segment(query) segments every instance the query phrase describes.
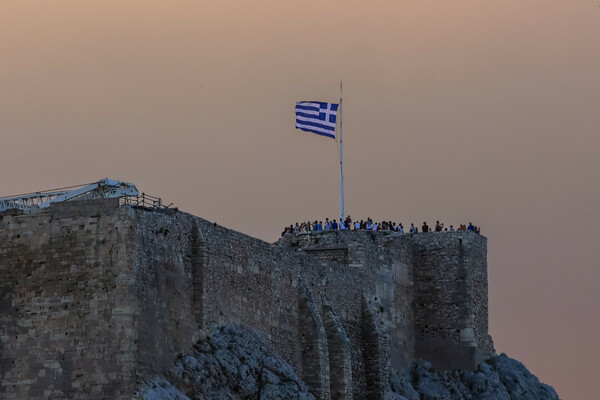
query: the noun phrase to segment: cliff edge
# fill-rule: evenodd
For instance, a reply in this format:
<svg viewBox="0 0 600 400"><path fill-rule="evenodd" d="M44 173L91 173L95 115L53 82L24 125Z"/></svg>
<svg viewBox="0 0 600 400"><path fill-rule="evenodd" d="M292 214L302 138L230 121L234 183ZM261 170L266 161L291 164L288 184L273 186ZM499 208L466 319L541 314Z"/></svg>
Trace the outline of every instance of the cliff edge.
<svg viewBox="0 0 600 400"><path fill-rule="evenodd" d="M143 384L136 394L133 400L188 400L192 399L215 400L314 400L314 396L308 392L307 386L283 359L269 350L258 334L236 325L219 328L213 336L198 342L191 351L180 355L164 375ZM553 387L542 383L518 361L501 354L489 358L475 371L434 371L430 362L416 359L402 372L392 375L384 397L385 400L560 400ZM341 399L332 392L332 399Z"/></svg>

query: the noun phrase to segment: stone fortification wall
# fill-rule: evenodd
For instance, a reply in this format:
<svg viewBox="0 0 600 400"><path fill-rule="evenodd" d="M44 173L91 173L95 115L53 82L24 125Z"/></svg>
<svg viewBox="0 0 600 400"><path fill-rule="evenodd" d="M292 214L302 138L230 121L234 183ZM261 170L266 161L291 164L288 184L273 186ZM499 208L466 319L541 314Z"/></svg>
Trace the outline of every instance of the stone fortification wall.
<svg viewBox="0 0 600 400"><path fill-rule="evenodd" d="M0 399L35 399L58 398L85 399L129 399L142 377L155 373L170 364L177 353L189 349L196 340L198 329L193 310L193 265L191 257L191 219L184 214L168 215L118 206L117 199L53 204L47 211L31 214L3 213L0 218Z"/></svg>
<svg viewBox="0 0 600 400"><path fill-rule="evenodd" d="M196 307L202 307L201 326L209 330L217 326L233 323L240 324L259 331L272 346L300 372L302 366L297 360L299 351L298 338L298 289L299 285L296 261L293 254L284 251L266 242L214 224L200 218L192 217L197 228L202 249L200 253L202 261L198 268L202 278L202 295Z"/></svg>
<svg viewBox="0 0 600 400"><path fill-rule="evenodd" d="M370 389L381 393L381 385L385 383L389 372L402 370L412 359L414 346L412 276L412 247L409 238L391 232L381 233L362 231L330 231L313 234L303 234L282 240L283 244L289 242L290 247L301 249L308 257L302 270L304 276L316 297L326 304L337 319L349 341L349 353L352 369L353 393L369 393ZM331 366L332 374L341 370L339 363Z"/></svg>
<svg viewBox="0 0 600 400"><path fill-rule="evenodd" d="M309 385L318 398L361 398L371 391L382 393L391 365L394 370L404 368L412 358L414 342L410 293L405 289L412 285L407 262L401 260L412 257L412 250L409 244L371 233L329 232L310 238L310 243L300 243L304 239L300 235L297 241L282 241L273 245L186 214L178 213L176 217L141 213L137 218L137 229L145 235L149 232L163 232L164 236L183 235L182 244L166 248L148 242L142 247L149 258L164 264L170 248L178 248L173 254L181 253L190 260L192 275L188 280L195 288L193 305L197 326L207 330L226 324L238 323L260 332L268 343L291 364Z"/></svg>
<svg viewBox="0 0 600 400"><path fill-rule="evenodd" d="M132 251L133 217L129 209L117 208L118 202L81 202L74 208L66 203L53 205L48 212L25 215L6 213L0 216L0 399L80 398L93 399L117 398L133 391L132 376L135 370L135 310L130 306L134 303L135 293L131 285L131 263L126 255Z"/></svg>
<svg viewBox="0 0 600 400"><path fill-rule="evenodd" d="M135 290L139 306L137 342L141 375L161 372L163 368L171 363L175 355L190 348L196 340L200 329L206 332L223 325L237 323L259 331L272 348L293 364L300 371L298 336L298 279L294 274L296 264L292 256L268 243L185 213L165 214L141 210L132 210L134 218L134 245L132 255Z"/></svg>
<svg viewBox="0 0 600 400"><path fill-rule="evenodd" d="M161 372L179 352L188 350L195 342L201 329L207 330L228 323L239 323L259 331L276 350L300 369L298 335L298 278L292 276L295 266L291 256L270 244L184 213L167 214L118 206L118 201L103 200L52 204L51 209L33 214L6 212L0 218L0 398L128 398L142 377Z"/></svg>
<svg viewBox="0 0 600 400"><path fill-rule="evenodd" d="M495 351L488 331L487 238L470 231L458 232L433 232L426 234L407 235L390 232L346 231L335 231L299 235L285 240L302 249L314 261L305 276L312 278L311 285L324 298L332 299L333 309L356 312L355 300L361 295L368 308L374 311L375 325L379 327L384 341L382 358L389 362L388 366L393 373L405 367L411 358L423 358L431 361L435 368L472 370ZM339 318L354 343L364 342L362 347L352 349L352 359L361 359L365 346L365 337L354 333L357 326L364 330L368 323L367 319L345 314ZM354 371L360 378L355 379L355 385L363 383L358 381L366 376L364 371ZM368 361L357 367L364 368Z"/></svg>
<svg viewBox="0 0 600 400"><path fill-rule="evenodd" d="M175 354L189 349L198 339L198 324L195 317L194 301L194 288L193 225L188 215L181 213L170 215L140 209L130 211L133 215L134 227L132 252L128 255L132 264L131 284L135 291L136 296L131 305L136 309L136 344L137 378L155 373L171 363Z"/></svg>
<svg viewBox="0 0 600 400"><path fill-rule="evenodd" d="M141 379L162 372L180 352L187 351L201 335L221 325L237 323L260 332L270 347L292 365L318 399L382 399L389 375L402 369L415 357L429 357L437 367L471 367L493 349L487 331L487 273L485 269L486 239L473 233L402 235L389 232L339 231L286 237L273 245L185 213L166 213L120 206L114 200L53 204L48 211L24 215L0 214L0 398L128 398Z"/></svg>
<svg viewBox="0 0 600 400"><path fill-rule="evenodd" d="M415 354L417 358L428 359L437 369L473 369L486 358L494 352L492 341L488 333L488 314L486 244L485 238L472 231L448 233L432 233L413 235L415 293L414 304L416 341Z"/></svg>

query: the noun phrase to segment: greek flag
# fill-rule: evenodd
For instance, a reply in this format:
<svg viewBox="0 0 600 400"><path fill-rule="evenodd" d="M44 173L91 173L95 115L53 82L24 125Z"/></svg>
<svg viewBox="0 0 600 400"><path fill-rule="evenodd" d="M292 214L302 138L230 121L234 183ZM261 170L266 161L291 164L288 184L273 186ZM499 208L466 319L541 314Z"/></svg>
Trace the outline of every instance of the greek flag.
<svg viewBox="0 0 600 400"><path fill-rule="evenodd" d="M300 101L296 103L295 114L296 112L296 128L299 129L328 137L335 138L335 133L337 112L339 104L332 103Z"/></svg>

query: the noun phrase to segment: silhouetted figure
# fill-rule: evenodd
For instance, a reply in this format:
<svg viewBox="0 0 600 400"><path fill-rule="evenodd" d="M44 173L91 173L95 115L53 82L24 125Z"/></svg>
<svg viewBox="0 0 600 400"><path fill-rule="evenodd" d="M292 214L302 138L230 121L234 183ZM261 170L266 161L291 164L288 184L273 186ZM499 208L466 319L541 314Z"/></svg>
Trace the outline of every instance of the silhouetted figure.
<svg viewBox="0 0 600 400"><path fill-rule="evenodd" d="M347 229L350 229L350 227L352 224L352 220L350 216L351 215L348 215L345 220L344 222L344 226L345 225Z"/></svg>

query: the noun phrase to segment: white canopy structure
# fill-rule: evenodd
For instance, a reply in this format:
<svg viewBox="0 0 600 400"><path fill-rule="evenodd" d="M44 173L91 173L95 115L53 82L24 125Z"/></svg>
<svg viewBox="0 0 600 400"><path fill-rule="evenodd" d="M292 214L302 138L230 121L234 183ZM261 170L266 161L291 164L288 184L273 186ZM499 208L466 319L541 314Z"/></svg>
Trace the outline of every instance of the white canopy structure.
<svg viewBox="0 0 600 400"><path fill-rule="evenodd" d="M10 209L18 209L26 211L31 210L32 207L45 208L49 207L51 203L79 200L84 200L108 198L119 198L133 196L137 197L139 193L134 184L106 178L93 183L81 185L55 190L31 193L10 197L0 198L0 212Z"/></svg>

